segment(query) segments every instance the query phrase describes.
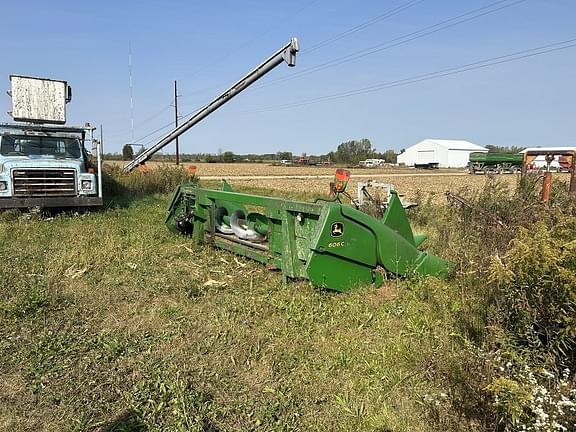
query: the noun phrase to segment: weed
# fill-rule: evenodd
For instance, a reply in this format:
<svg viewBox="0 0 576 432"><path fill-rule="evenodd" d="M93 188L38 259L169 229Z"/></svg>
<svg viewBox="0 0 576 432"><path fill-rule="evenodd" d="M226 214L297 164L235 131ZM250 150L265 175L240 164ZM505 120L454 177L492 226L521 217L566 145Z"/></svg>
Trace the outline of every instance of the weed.
<svg viewBox="0 0 576 432"><path fill-rule="evenodd" d="M171 193L176 187L182 183L191 181L189 174L183 167L164 165L151 170L142 171L136 170L129 173L123 173L120 167L116 165L105 165L103 180L104 195L108 197L123 198L133 198L137 196L143 196L160 193L161 194Z"/></svg>

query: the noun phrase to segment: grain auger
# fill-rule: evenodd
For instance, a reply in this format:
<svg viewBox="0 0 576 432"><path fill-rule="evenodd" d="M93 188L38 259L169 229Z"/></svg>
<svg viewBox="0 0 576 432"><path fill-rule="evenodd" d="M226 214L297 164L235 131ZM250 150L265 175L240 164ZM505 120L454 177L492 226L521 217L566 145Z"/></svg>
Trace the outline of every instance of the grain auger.
<svg viewBox="0 0 576 432"><path fill-rule="evenodd" d="M308 279L314 286L339 291L347 291L357 286L374 283L379 287L387 276L406 276L410 274L446 276L452 266L450 262L417 249L426 237L421 235L414 235L404 209L396 192L392 191L391 198L382 218L375 218L341 202L339 198L345 191L349 176L347 171L338 169L333 188L334 194L332 198L311 203L236 192L224 181L221 190L207 189L195 184L185 184L177 188L170 203L166 223L171 231L187 235L196 243L212 245L258 261L271 268L281 270L286 279Z"/></svg>

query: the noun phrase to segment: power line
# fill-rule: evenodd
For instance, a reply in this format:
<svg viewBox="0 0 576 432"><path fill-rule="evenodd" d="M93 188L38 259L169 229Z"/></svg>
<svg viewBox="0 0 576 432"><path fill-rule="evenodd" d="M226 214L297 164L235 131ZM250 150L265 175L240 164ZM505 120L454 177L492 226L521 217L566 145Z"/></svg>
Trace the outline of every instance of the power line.
<svg viewBox="0 0 576 432"><path fill-rule="evenodd" d="M463 23L468 22L486 15L494 13L509 7L514 6L528 0L516 0L511 3L503 4L511 0L500 0L487 5L470 11L437 23L373 46L320 64L316 66L305 69L288 76L280 77L257 86L257 88L263 88L273 85L277 83L300 78L331 67L350 62L369 55L402 45L417 39L419 39ZM494 8L499 5L501 6Z"/></svg>
<svg viewBox="0 0 576 432"><path fill-rule="evenodd" d="M163 125L143 136L136 140L136 142L140 142L145 139L153 135L170 127L174 128L174 121ZM184 120L192 116L201 110L205 108L210 101L207 101L198 108L191 112L184 115L180 115L178 119ZM145 143L144 142L144 146L148 145L156 140L165 134L163 133ZM168 106L171 108L173 107L172 103ZM178 95L179 99L183 95Z"/></svg>
<svg viewBox="0 0 576 432"><path fill-rule="evenodd" d="M308 49L306 52L312 52L324 46L332 43L349 35L357 32L369 26L398 14L411 7L426 0L411 0L403 4L371 19L323 41L322 41ZM173 125L172 123L168 123L154 130L135 141L135 142L139 142ZM188 77L191 77L210 66L212 66L230 56L233 52L229 52L215 61L202 67ZM297 15L320 0L312 0L293 14ZM252 43L261 36L256 37L243 44L240 48L244 47ZM193 91L191 94L201 93L208 89L205 89ZM196 112L195 110L194 112L182 117L184 118L190 116ZM154 139L144 144L146 145L153 141ZM234 52L238 50L236 47ZM267 30L266 33L270 31L271 30Z"/></svg>
<svg viewBox="0 0 576 432"><path fill-rule="evenodd" d="M261 109L242 111L242 113L255 113L272 111L292 108L345 98L363 94L375 92L390 88L409 85L425 81L458 74L470 71L516 61L527 58L576 47L576 38L567 40L504 55L490 58L467 64L393 81L385 82L353 90L318 97L275 106L265 107Z"/></svg>
<svg viewBox="0 0 576 432"><path fill-rule="evenodd" d="M443 30L504 9L526 1L527 0L516 0L511 3L507 0L500 0L459 15L396 38L356 52L348 56L337 58L294 74L289 76L281 77L255 87L262 88L281 82L302 77L327 68L355 60L368 55L398 46ZM338 34L319 43L310 48L307 52L311 52L325 46L387 18L395 15L425 0L411 0L403 4L367 21ZM162 126L143 136L134 142L138 142L174 125L170 123ZM319 0L313 0L294 13L296 15ZM195 111L182 117L191 116ZM158 115L168 108L164 107ZM252 40L245 44L251 44Z"/></svg>
<svg viewBox="0 0 576 432"><path fill-rule="evenodd" d="M389 41L364 49L352 54L351 56L341 57L305 70L287 77L282 77L259 86L258 88L265 87L279 82L298 78L332 66L355 60L362 57L397 46L404 44L416 39L421 38L440 31L504 9L526 1L527 0L516 0L510 3L510 0L498 0L487 5L467 12L402 36L400 36ZM158 128L137 140L138 142L151 136L173 125L169 123ZM400 8L411 6L424 0L413 0L398 7ZM310 103L315 103L316 99L303 101L307 104ZM397 8L389 11L388 14L393 13L399 13ZM372 21L372 20L352 28L350 31ZM325 42L329 42L330 38L315 46L318 47ZM374 20L386 15L386 13L372 19ZM343 32L333 38L335 38L347 32ZM191 116L195 111L183 117ZM252 112L260 112L263 110L256 110ZM155 140L153 139L145 144L147 144ZM321 97L319 101L325 100ZM285 105L293 106L290 103Z"/></svg>
<svg viewBox="0 0 576 432"><path fill-rule="evenodd" d="M301 54L308 54L333 43L348 36L386 19L399 14L405 10L425 1L426 0L411 0L387 11L382 14L368 20L347 30L344 31L322 41L314 45L307 49L303 50Z"/></svg>
<svg viewBox="0 0 576 432"><path fill-rule="evenodd" d="M150 121L156 118L168 110L173 107L172 102L166 106L165 105L162 109L148 117L141 121L137 123L137 126L139 126L149 122Z"/></svg>
<svg viewBox="0 0 576 432"><path fill-rule="evenodd" d="M174 122L173 121L171 122L166 124L152 131L136 140L136 142L140 142L145 139L169 127L173 127L174 126ZM148 142L144 144L145 145L151 142L151 141Z"/></svg>
<svg viewBox="0 0 576 432"><path fill-rule="evenodd" d="M458 66L418 75L407 78L385 82L353 90L318 97L275 106L271 106L253 110L248 110L237 112L238 114L251 113L260 113L287 109L324 102L331 101L384 90L386 89L414 84L421 82L494 66L571 48L576 46L576 38L566 40L549 44L504 55L494 57ZM173 126L173 121L162 126L137 140L139 142L169 127ZM161 134L144 143L145 146L155 141L164 134ZM181 117L184 119L193 115L203 108L201 108Z"/></svg>
<svg viewBox="0 0 576 432"><path fill-rule="evenodd" d="M235 46L234 49L229 51L225 54L219 57L213 61L200 67L190 75L187 77L189 78L193 77L210 67L214 66L220 63L228 58L233 54L249 46L256 41L262 39L265 35L269 34L273 27L274 26L270 26L266 29L250 39L239 46ZM321 0L311 0L298 9L294 11L290 11L284 15L286 17L292 15L290 19L292 19L307 9L320 1Z"/></svg>
<svg viewBox="0 0 576 432"><path fill-rule="evenodd" d="M427 0L410 0L377 16L322 41L305 50L301 50L300 55L312 52L331 44L341 39L364 29L381 21L399 14L405 10ZM191 74L189 78L194 76L209 67L219 63L230 56L233 52L237 52L238 50L250 45L256 40L260 39L266 34L270 32L270 29L253 38L240 46L235 48L234 51L229 52L213 62L200 68ZM313 0L294 12L294 17L318 2L320 0ZM204 93L205 91L219 88L214 86L190 92L192 94Z"/></svg>
<svg viewBox="0 0 576 432"><path fill-rule="evenodd" d="M158 111L141 121L135 124L135 128L149 122L150 121L156 118L165 112L173 106L171 100L170 104L167 105L162 108ZM127 129L124 129L119 132L116 132L108 136L108 138L112 137L116 137L125 135L131 131Z"/></svg>
<svg viewBox="0 0 576 432"><path fill-rule="evenodd" d="M174 127L174 121L166 124L158 128L139 138L136 142L140 142L145 139L156 134L161 131L165 130L169 127ZM199 111L204 108L205 105L200 108L185 115L179 117L179 119L184 120L189 117L190 117ZM158 138L164 135L163 133L143 144L145 146L153 142Z"/></svg>
<svg viewBox="0 0 576 432"><path fill-rule="evenodd" d="M380 83L357 89L294 102L280 105L264 107L260 109L248 110L236 112L237 114L252 113L260 113L287 109L329 101L380 91L386 89L414 84L425 81L462 73L474 70L511 62L552 52L563 50L576 46L576 38L523 50L462 65L422 74L402 79ZM140 138L137 142L149 137L173 125L173 121L159 128ZM183 118L190 117L202 108L185 115ZM158 138L154 137L143 145L147 145L155 141Z"/></svg>
<svg viewBox="0 0 576 432"><path fill-rule="evenodd" d="M322 41L305 50L301 50L300 55L312 52L331 44L341 39L364 29L381 21L399 14L405 10L427 0L411 0L404 3L362 23ZM249 40L243 44L212 62L199 68L187 77L190 78L209 67L219 63L229 57L230 55L251 44L256 40L260 39L266 34L270 32L270 28L259 35ZM313 0L294 12L293 18L319 1L320 0ZM202 93L208 90L219 88L215 86L189 92L189 94L195 94Z"/></svg>

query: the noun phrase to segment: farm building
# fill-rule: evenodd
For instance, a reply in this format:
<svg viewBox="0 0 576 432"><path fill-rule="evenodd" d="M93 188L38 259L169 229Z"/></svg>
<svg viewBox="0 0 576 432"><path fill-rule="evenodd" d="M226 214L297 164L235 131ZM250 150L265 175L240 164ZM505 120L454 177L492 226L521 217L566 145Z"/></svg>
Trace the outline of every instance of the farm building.
<svg viewBox="0 0 576 432"><path fill-rule="evenodd" d="M472 152L488 152L488 149L464 140L426 139L406 149L398 156L397 161L400 164L404 164L407 166L423 166L437 164L436 166L445 168L452 167L466 167L469 160L469 154Z"/></svg>

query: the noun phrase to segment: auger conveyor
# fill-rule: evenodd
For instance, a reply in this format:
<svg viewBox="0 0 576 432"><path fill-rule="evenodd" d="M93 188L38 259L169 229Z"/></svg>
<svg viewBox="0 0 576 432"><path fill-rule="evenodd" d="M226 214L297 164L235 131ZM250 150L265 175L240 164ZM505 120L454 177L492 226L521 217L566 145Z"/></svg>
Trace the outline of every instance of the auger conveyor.
<svg viewBox="0 0 576 432"><path fill-rule="evenodd" d="M292 68L296 63L296 55L299 49L297 38L292 38L288 43L277 51L221 94L199 109L188 119L161 138L154 144L140 153L123 167L123 172L129 172L147 161L155 154L185 132L200 122L218 109L282 63L285 63Z"/></svg>

